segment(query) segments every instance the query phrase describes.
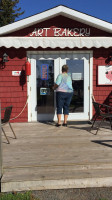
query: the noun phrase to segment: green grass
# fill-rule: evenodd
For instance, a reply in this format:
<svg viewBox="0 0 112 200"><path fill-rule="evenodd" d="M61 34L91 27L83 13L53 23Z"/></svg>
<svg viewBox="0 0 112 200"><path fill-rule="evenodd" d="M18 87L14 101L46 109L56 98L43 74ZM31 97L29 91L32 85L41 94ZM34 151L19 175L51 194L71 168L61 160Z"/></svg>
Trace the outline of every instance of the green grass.
<svg viewBox="0 0 112 200"><path fill-rule="evenodd" d="M33 196L31 191L29 192L21 193L17 192L19 193L15 192L9 193L1 193L0 196L0 200L42 200ZM109 199L101 198L99 199L97 200L107 200Z"/></svg>
<svg viewBox="0 0 112 200"><path fill-rule="evenodd" d="M12 193L7 193L9 194L3 193L1 193L0 196L0 200L39 200L39 199L34 197L31 192L20 193L14 192Z"/></svg>
<svg viewBox="0 0 112 200"><path fill-rule="evenodd" d="M109 200L107 199L98 199L101 200Z"/></svg>
<svg viewBox="0 0 112 200"><path fill-rule="evenodd" d="M100 198L102 199L98 199L101 200L107 200L109 199Z"/></svg>

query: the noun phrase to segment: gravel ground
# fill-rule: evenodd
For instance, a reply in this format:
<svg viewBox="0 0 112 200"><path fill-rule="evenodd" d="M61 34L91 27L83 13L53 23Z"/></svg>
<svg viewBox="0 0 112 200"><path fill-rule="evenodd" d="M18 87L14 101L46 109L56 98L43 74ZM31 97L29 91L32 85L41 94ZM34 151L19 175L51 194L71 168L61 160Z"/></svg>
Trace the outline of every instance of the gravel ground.
<svg viewBox="0 0 112 200"><path fill-rule="evenodd" d="M33 194L34 196L39 198L39 200L112 200L112 187L107 187L109 188L94 188L78 189L74 189L52 190L33 191Z"/></svg>

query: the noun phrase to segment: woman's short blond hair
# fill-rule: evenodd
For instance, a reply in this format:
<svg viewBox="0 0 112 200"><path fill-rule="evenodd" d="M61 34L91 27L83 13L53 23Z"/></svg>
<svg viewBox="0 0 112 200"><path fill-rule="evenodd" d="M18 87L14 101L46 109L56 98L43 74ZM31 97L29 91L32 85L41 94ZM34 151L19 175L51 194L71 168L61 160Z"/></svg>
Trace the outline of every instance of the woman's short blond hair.
<svg viewBox="0 0 112 200"><path fill-rule="evenodd" d="M63 65L62 68L62 72L68 72L68 65Z"/></svg>

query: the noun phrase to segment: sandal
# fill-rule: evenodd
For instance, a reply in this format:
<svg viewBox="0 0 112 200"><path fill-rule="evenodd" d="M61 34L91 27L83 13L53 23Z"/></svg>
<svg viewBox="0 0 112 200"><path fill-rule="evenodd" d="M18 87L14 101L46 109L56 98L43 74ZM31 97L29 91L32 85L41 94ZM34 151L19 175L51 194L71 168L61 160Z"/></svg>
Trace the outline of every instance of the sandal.
<svg viewBox="0 0 112 200"><path fill-rule="evenodd" d="M63 123L63 126L66 127L67 127L67 123Z"/></svg>
<svg viewBox="0 0 112 200"><path fill-rule="evenodd" d="M57 123L56 126L56 127L60 127L62 125Z"/></svg>

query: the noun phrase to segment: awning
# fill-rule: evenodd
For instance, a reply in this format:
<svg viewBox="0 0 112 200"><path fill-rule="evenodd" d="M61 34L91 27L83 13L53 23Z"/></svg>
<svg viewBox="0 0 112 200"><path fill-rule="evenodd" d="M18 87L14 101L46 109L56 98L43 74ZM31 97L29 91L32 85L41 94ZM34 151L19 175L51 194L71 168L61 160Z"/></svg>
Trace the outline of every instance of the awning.
<svg viewBox="0 0 112 200"><path fill-rule="evenodd" d="M18 48L22 47L27 49L28 48L30 47L35 48L41 47L44 48L44 49L49 47L54 49L55 48L59 47L59 48L63 49L67 47L71 49L75 47L79 48L83 48L84 47L89 48L89 49L93 47L98 48L102 47L107 48L112 47L112 37L0 37L0 47L4 47L9 48L13 47L18 49Z"/></svg>

